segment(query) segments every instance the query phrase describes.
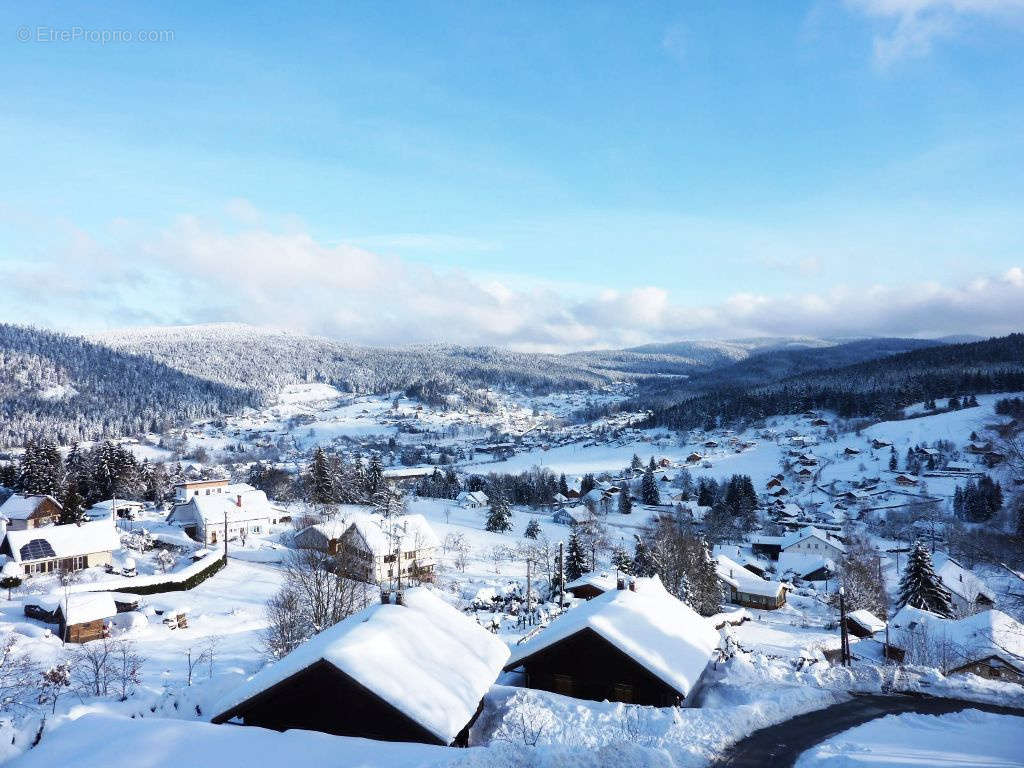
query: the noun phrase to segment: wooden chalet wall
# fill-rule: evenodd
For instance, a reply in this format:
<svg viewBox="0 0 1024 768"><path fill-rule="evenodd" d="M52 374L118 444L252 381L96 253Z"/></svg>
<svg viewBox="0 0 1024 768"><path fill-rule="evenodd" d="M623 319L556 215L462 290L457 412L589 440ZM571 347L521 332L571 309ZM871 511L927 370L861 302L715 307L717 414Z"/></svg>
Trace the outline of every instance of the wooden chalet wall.
<svg viewBox="0 0 1024 768"><path fill-rule="evenodd" d="M213 720L219 722L235 717L240 717L245 724L281 731L293 728L318 731L338 735L389 741L448 745L362 685L327 662L320 661ZM469 731L467 725L460 737Z"/></svg>
<svg viewBox="0 0 1024 768"><path fill-rule="evenodd" d="M584 699L618 701L661 707L678 705L683 702L680 694L592 630L585 629L524 659L522 665L526 674L526 686Z"/></svg>
<svg viewBox="0 0 1024 768"><path fill-rule="evenodd" d="M99 619L89 622L66 626L61 618L60 631L66 642L71 643L84 643L104 637L106 633L106 619Z"/></svg>

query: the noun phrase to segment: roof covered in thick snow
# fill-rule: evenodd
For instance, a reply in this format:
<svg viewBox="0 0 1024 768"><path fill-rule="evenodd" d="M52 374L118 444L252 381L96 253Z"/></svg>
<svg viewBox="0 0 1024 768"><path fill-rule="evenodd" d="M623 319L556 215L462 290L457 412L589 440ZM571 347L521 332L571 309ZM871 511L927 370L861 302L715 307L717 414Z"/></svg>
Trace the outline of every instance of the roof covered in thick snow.
<svg viewBox="0 0 1024 768"><path fill-rule="evenodd" d="M847 618L871 633L876 633L884 630L886 626L885 622L880 619L866 609L858 609L847 614Z"/></svg>
<svg viewBox="0 0 1024 768"><path fill-rule="evenodd" d="M995 593L979 578L971 571L944 553L935 553L932 557L933 567L942 580L947 589L969 602L975 602L980 595L995 603Z"/></svg>
<svg viewBox="0 0 1024 768"><path fill-rule="evenodd" d="M247 490L239 488L239 493L225 493L193 496L189 501L175 506L167 518L167 522L192 523L202 522L204 526L223 524L225 511L230 522L239 522L274 518L274 510L263 491L246 486Z"/></svg>
<svg viewBox="0 0 1024 768"><path fill-rule="evenodd" d="M566 589L569 590L579 587L588 586L592 586L605 591L614 590L617 585L617 580L614 574L606 572L590 572L582 574L578 579L566 584Z"/></svg>
<svg viewBox="0 0 1024 768"><path fill-rule="evenodd" d="M684 697L688 695L706 668L719 641L719 633L691 608L668 593L658 579L636 579L636 590L612 590L568 611L535 637L516 648L505 668L510 669L520 665L525 659L569 637L588 629L596 633Z"/></svg>
<svg viewBox="0 0 1024 768"><path fill-rule="evenodd" d="M817 538L842 552L845 552L845 546L842 542L827 532L812 526L807 526L784 537L781 545L783 550L788 548L809 538Z"/></svg>
<svg viewBox="0 0 1024 768"><path fill-rule="evenodd" d="M108 592L95 592L93 593L72 593L61 601L60 608L67 625L73 625L85 623L114 616L118 612L112 594Z"/></svg>
<svg viewBox="0 0 1024 768"><path fill-rule="evenodd" d="M729 584L739 592L770 597L776 597L783 591L783 585L779 582L766 580L724 555L718 554L716 558L716 571L719 579Z"/></svg>
<svg viewBox="0 0 1024 768"><path fill-rule="evenodd" d="M1024 625L1001 611L994 609L984 611L959 619L946 619L935 614L908 605L900 609L890 622L890 643L896 647L906 649L915 645L915 638L926 638L929 643L946 645L952 657L959 659L957 666L996 656L1024 672Z"/></svg>
<svg viewBox="0 0 1024 768"><path fill-rule="evenodd" d="M10 520L27 520L34 513L41 502L46 499L60 506L52 496L36 495L27 496L19 494L13 494L0 505L0 517Z"/></svg>
<svg viewBox="0 0 1024 768"><path fill-rule="evenodd" d="M353 679L443 741L449 744L473 717L481 699L497 677L510 652L505 643L448 604L424 586L405 591L403 605L377 603L327 629L281 659L262 670L226 697L215 709L214 720L231 719L245 702L318 662L325 661Z"/></svg>
<svg viewBox="0 0 1024 768"><path fill-rule="evenodd" d="M349 527L355 530L375 555L383 555L393 551L397 545L401 550L408 550L440 547L440 541L422 514L401 515L386 519L378 514L356 513L347 520Z"/></svg>
<svg viewBox="0 0 1024 768"><path fill-rule="evenodd" d="M76 524L50 526L17 531L7 531L6 538L11 551L12 558L17 562L37 560L57 557L62 558L116 550L121 546L119 536L109 520ZM24 557L21 549L25 548Z"/></svg>
<svg viewBox="0 0 1024 768"><path fill-rule="evenodd" d="M836 564L834 559L813 553L783 551L779 556L777 570L779 574L791 572L802 578L826 566L832 572L836 572Z"/></svg>

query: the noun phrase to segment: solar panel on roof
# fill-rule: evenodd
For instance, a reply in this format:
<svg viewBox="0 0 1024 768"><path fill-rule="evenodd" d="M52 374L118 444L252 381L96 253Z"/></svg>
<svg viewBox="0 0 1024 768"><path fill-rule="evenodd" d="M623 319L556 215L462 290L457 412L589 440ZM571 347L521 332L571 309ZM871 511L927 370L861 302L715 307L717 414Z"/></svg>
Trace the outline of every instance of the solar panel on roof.
<svg viewBox="0 0 1024 768"><path fill-rule="evenodd" d="M20 555L22 560L32 560L57 557L50 543L44 539L34 539L20 548Z"/></svg>

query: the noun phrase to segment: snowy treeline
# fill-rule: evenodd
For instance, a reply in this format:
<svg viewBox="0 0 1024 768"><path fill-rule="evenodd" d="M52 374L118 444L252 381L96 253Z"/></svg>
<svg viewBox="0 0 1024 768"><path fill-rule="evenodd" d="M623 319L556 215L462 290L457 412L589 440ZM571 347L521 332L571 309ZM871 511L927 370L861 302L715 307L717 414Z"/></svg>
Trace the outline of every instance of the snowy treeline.
<svg viewBox="0 0 1024 768"><path fill-rule="evenodd" d="M77 337L0 323L0 446L10 447L45 439L64 444L118 435L163 431L172 425L236 410L252 401L251 391L192 376L145 357L119 352Z"/></svg>
<svg viewBox="0 0 1024 768"><path fill-rule="evenodd" d="M683 429L754 420L773 415L800 413L809 409L822 409L834 412L844 418L899 419L905 406L939 397L961 397L968 394L1024 390L1024 334L1013 334L1005 337L974 343L934 346L845 366L801 373L763 386L745 387L732 383L687 397L685 391L676 397L676 403L667 407L656 405L648 424ZM637 407L648 407L653 404L650 399Z"/></svg>

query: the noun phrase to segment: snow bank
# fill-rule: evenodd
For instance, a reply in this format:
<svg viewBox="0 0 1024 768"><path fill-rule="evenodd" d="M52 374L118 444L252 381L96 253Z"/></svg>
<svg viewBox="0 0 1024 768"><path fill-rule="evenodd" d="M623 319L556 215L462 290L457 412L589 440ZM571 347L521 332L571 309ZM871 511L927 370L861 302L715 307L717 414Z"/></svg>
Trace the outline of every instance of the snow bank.
<svg viewBox="0 0 1024 768"><path fill-rule="evenodd" d="M846 768L883 765L887 768L952 765L962 768L999 768L1024 765L1024 717L986 713L976 710L965 711L940 716L915 714L888 715L852 729L830 739L805 752L797 761L796 768L815 768L840 765Z"/></svg>

